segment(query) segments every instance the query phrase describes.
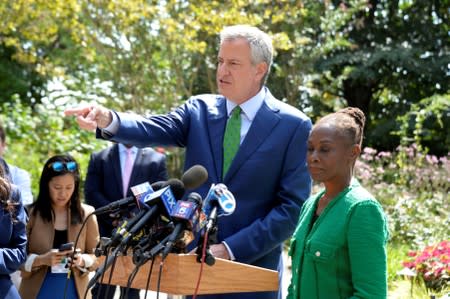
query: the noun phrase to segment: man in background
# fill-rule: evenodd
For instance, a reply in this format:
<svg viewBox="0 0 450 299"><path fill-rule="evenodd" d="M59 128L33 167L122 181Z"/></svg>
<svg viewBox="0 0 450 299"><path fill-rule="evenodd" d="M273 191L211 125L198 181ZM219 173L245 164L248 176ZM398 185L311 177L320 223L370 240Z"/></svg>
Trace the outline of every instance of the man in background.
<svg viewBox="0 0 450 299"><path fill-rule="evenodd" d="M92 154L90 158L85 184L85 198L87 203L93 206L97 209L118 200L132 195L130 188L136 185L147 182L152 183L158 181L164 181L168 179L168 175L166 165L166 158L164 154L158 152L151 148L139 148L126 144L115 143L111 146L101 151ZM99 227L101 237L111 237L113 230L117 225L122 215L112 214L97 215ZM93 299L112 299L116 290L116 286L110 286L103 284L96 284L92 290ZM127 298L132 299L139 299L139 289L129 289ZM121 292L125 292L127 288L121 287Z"/></svg>

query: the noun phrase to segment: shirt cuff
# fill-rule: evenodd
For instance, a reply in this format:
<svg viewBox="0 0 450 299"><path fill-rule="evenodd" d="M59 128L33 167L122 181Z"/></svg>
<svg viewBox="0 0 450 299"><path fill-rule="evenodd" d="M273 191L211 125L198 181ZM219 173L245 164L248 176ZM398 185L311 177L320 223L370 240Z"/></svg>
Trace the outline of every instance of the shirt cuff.
<svg viewBox="0 0 450 299"><path fill-rule="evenodd" d="M222 243L226 248L230 257L230 260L234 261L235 259L235 257L232 252L230 248L224 240Z"/></svg>
<svg viewBox="0 0 450 299"><path fill-rule="evenodd" d="M38 256L37 254L30 254L26 260L26 261L24 265L24 270L27 272L31 272L34 261Z"/></svg>
<svg viewBox="0 0 450 299"><path fill-rule="evenodd" d="M119 120L117 114L113 111L111 111L112 119L111 123L106 127L102 129L100 129L102 133L106 133L106 135L111 136L115 135L117 132L119 128Z"/></svg>

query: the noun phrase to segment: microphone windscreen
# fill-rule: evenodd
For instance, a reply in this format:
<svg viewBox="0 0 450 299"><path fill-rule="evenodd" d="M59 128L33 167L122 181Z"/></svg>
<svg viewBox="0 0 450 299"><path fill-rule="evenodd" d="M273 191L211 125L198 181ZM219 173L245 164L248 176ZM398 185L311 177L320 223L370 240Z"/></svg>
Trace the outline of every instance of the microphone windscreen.
<svg viewBox="0 0 450 299"><path fill-rule="evenodd" d="M156 191L157 191L167 186L168 186L168 181L158 181L153 183L152 182L151 186L155 192Z"/></svg>
<svg viewBox="0 0 450 299"><path fill-rule="evenodd" d="M206 169L201 165L195 165L190 168L182 175L181 179L184 184L185 189L195 189L199 187L208 180L208 173Z"/></svg>
<svg viewBox="0 0 450 299"><path fill-rule="evenodd" d="M183 182L177 179L170 179L166 182L166 186L170 186L170 188L176 200L181 200L184 195L185 191L185 186Z"/></svg>
<svg viewBox="0 0 450 299"><path fill-rule="evenodd" d="M187 200L187 201L195 203L197 206L201 206L203 201L201 195L195 192L192 192L188 195Z"/></svg>

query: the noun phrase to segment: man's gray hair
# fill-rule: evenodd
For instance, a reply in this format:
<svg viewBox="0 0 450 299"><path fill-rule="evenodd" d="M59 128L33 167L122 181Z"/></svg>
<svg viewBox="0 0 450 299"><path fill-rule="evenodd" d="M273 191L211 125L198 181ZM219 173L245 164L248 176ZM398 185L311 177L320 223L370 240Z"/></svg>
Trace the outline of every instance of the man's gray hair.
<svg viewBox="0 0 450 299"><path fill-rule="evenodd" d="M272 40L270 36L256 27L247 25L236 25L225 27L220 33L220 44L227 40L233 40L239 38L243 38L247 40L250 46L252 63L255 65L259 63L264 62L267 64L268 68L266 73L262 79L261 86L265 83L269 74L273 59L273 51Z"/></svg>

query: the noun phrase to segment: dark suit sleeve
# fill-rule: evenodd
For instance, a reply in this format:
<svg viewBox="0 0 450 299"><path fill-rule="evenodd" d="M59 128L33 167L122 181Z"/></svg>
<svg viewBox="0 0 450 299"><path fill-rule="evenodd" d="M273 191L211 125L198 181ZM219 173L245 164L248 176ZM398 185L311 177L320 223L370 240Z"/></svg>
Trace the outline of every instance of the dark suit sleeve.
<svg viewBox="0 0 450 299"><path fill-rule="evenodd" d="M0 248L0 274L10 274L19 269L20 265L25 262L26 258L26 244L27 240L26 235L26 227L27 215L21 202L16 208L15 212L17 220L11 224L10 216L8 212L4 210L0 213L5 213L2 217L1 225L5 224L12 225L12 232L9 244L7 248ZM6 230L3 227L2 230Z"/></svg>
<svg viewBox="0 0 450 299"><path fill-rule="evenodd" d="M307 148L306 141L312 126L310 121L308 120L300 123L292 136L285 154L282 170L272 207L265 217L259 218L254 221L234 234L227 237L225 241L238 261L246 263L252 263L265 256L286 240L290 238L294 232L302 205L310 195L311 185L311 179L307 170L306 161L306 152ZM259 188L256 186L247 186L248 189ZM267 166L269 170L271 166Z"/></svg>

